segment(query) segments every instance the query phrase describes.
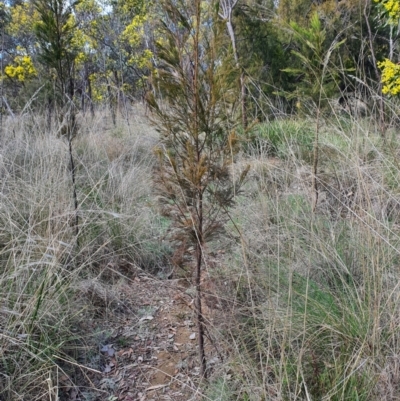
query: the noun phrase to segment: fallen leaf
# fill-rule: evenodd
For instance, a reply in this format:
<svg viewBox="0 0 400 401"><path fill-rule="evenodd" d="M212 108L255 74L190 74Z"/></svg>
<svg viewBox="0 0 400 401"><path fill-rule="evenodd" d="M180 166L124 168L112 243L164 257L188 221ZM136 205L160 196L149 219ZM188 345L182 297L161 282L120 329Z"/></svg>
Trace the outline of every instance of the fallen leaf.
<svg viewBox="0 0 400 401"><path fill-rule="evenodd" d="M101 349L100 351L104 353L109 353L111 349L112 350L114 351L113 349L113 345L111 344L106 344L108 345L104 345Z"/></svg>
<svg viewBox="0 0 400 401"><path fill-rule="evenodd" d="M154 317L150 315L149 315L147 316L146 316L140 319L139 322L146 321L150 321L154 319Z"/></svg>
<svg viewBox="0 0 400 401"><path fill-rule="evenodd" d="M62 381L66 381L70 380L68 376L66 375L61 375L60 377L59 375L59 380Z"/></svg>
<svg viewBox="0 0 400 401"><path fill-rule="evenodd" d="M104 373L110 373L112 369L112 366L111 366L107 364L104 369L103 372Z"/></svg>
<svg viewBox="0 0 400 401"><path fill-rule="evenodd" d="M208 364L212 365L217 363L221 360L217 357L213 357L215 358L211 358L208 362Z"/></svg>
<svg viewBox="0 0 400 401"><path fill-rule="evenodd" d="M166 387L169 385L167 384L158 384L160 385L155 385L150 387L145 390L146 391L150 391L155 390Z"/></svg>
<svg viewBox="0 0 400 401"><path fill-rule="evenodd" d="M131 348L129 348L129 350L123 352L122 355L122 356L126 356L131 357L132 353L133 353L133 349Z"/></svg>

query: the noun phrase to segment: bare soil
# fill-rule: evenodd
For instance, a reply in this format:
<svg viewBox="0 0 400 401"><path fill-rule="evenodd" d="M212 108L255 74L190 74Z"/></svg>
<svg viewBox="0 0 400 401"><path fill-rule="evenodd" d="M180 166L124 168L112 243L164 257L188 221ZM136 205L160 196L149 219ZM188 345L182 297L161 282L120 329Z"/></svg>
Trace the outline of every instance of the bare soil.
<svg viewBox="0 0 400 401"><path fill-rule="evenodd" d="M63 384L59 396L61 401L126 401L165 400L184 401L201 399L199 369L197 349L197 331L190 289L184 280L159 280L142 272L138 271L129 277L102 277L91 290L89 285L83 286L92 305L97 305L94 316L88 316L76 331L87 334L87 340L79 357L79 366L71 366L67 363L61 364L59 381ZM207 358L218 361L214 347L206 339ZM211 315L211 310L205 301L206 314Z"/></svg>

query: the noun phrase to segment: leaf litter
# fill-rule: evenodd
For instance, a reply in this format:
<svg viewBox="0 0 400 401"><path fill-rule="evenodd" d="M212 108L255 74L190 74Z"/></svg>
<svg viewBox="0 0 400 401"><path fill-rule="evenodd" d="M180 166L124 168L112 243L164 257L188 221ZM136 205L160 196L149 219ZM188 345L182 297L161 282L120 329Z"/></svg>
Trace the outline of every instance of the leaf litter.
<svg viewBox="0 0 400 401"><path fill-rule="evenodd" d="M97 336L92 336L82 357L82 373L71 378L68 385L63 387L66 391L61 390L60 401L100 401L163 400L185 401L201 399L197 386L199 374L196 335L193 331L194 319L192 301L179 284L179 280L160 281L140 272L133 280L122 281L117 284L119 295L124 301L124 309L105 310L104 314L98 313L99 317L85 320L85 325L79 330L88 333L102 333ZM211 355L212 349L208 346L208 353L214 365L219 361L217 357ZM93 369L85 371L85 367Z"/></svg>

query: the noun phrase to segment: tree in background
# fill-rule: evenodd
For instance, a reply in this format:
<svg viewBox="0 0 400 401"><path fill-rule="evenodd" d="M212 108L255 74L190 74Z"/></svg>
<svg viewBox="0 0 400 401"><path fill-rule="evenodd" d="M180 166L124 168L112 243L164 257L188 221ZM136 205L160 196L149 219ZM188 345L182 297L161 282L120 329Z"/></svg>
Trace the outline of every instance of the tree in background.
<svg viewBox="0 0 400 401"><path fill-rule="evenodd" d="M330 58L336 66L337 74L337 86L333 85L328 94L330 98L352 96L369 100L378 99L378 108L379 118L382 119L382 105L379 99L381 92L379 84L380 76L376 61L389 51L391 40L391 30L379 23L377 16L376 7L371 7L371 1L348 0L339 2L335 0L327 0L320 2L311 2L307 0L297 0L293 2L279 2L276 19L278 26L280 41L285 49L297 51L302 51L294 39L292 28L286 29L294 22L301 29L310 29L312 22L313 15L318 14L321 25L325 33L324 51L327 52L331 43L346 37L346 42L341 45ZM293 74L286 82L286 87L282 86L282 92L298 92L298 84L305 86L308 85L303 80L306 76ZM286 58L286 68L300 69L302 63L299 58L293 53Z"/></svg>
<svg viewBox="0 0 400 401"><path fill-rule="evenodd" d="M225 37L223 46L231 48L231 56L242 73L238 79L242 102L242 125L247 125L246 119L267 119L298 112L294 106L296 101L281 95L296 91L298 86L306 87L305 76L283 73L286 68L302 68L301 60L292 51L300 51L289 24L295 22L300 29L310 29L312 15L317 12L326 37L324 51L342 33L347 39L334 56L338 69L338 86L330 92L333 97L339 97L341 91L367 98L378 98L380 75L376 60L392 59L397 45L398 31L394 24L384 24L379 16L378 7L371 7L371 1L348 0L344 1L328 0L320 2L305 0L286 1L258 0L225 0L217 3L218 13L226 28L219 34ZM152 64L156 64L155 43L160 37L157 27L162 11L159 2L139 0L81 0L74 8L72 19L74 26L72 42L76 49L74 64L74 86L77 110L94 112L95 105L106 105L110 110L114 124L119 111L126 116L130 101L142 100L148 85L147 78ZM4 4L5 12L9 17L4 26L4 49L3 66L8 68L3 71L4 98L8 99L10 111L19 112L29 100L33 109L42 111L44 104L50 114L53 106L54 84L38 59L38 43L34 28L39 17L33 1L13 1ZM382 11L387 15L393 14L397 2L380 1Z"/></svg>
<svg viewBox="0 0 400 401"><path fill-rule="evenodd" d="M313 209L315 210L318 202L318 180L317 180L319 156L319 131L320 115L324 102L331 98L334 90L338 88L338 70L337 66L333 64L331 59L334 52L338 50L345 40L338 40L340 36L333 41L326 50L326 32L323 28L318 14L315 12L311 19L309 29L300 27L296 22L291 22L290 26L293 37L298 46L298 50L292 50L292 54L301 62L301 68L287 68L283 71L303 77L293 92L287 96L295 97L299 110L302 106L302 102L309 102L308 109L316 111L316 126L314 143L313 162L313 179L314 201Z"/></svg>
<svg viewBox="0 0 400 401"><path fill-rule="evenodd" d="M391 96L397 96L400 92L400 64L393 61L394 55L393 43L389 52L389 57L384 59L383 61L378 62L378 66L382 72L382 76L381 81L383 86L382 89L382 93ZM374 0L380 10L385 22L384 23L397 30L397 36L399 32L400 10L400 0L394 0L390 1L386 0Z"/></svg>
<svg viewBox="0 0 400 401"><path fill-rule="evenodd" d="M4 50L2 60L3 66L2 77L4 89L3 97L3 101L7 103L7 110L20 110L37 89L39 84L38 71L38 66L36 63L36 55L34 25L38 20L38 14L31 3L27 2L13 2L4 6L7 16L7 20L3 28L3 36Z"/></svg>
<svg viewBox="0 0 400 401"><path fill-rule="evenodd" d="M238 54L242 55L240 62L241 67L245 72L247 78L246 83L247 94L246 99L247 114L254 120L259 120L272 118L288 112L288 101L276 93L287 89L291 79L282 71L287 65L287 60L290 56L287 48L282 41L281 29L275 24L276 10L272 1L251 2L242 0L237 4L233 14L233 21L237 43Z"/></svg>
<svg viewBox="0 0 400 401"><path fill-rule="evenodd" d="M232 177L231 166L238 148L237 139L233 129L238 101L237 78L240 73L221 40L221 31L224 27L219 24L214 5L210 3L202 7L200 0L193 2L167 0L162 3L165 14L161 25L162 38L157 45L158 64L152 75L152 82L156 95L149 93L148 102L157 117L156 124L161 134L161 142L156 152L160 162L153 178L163 207L162 212L173 221L173 239L181 250L193 259L193 282L196 289L195 299L201 373L203 379L207 375L204 345L205 322L202 310L202 272L207 260L206 245L223 231L224 222L248 170L237 177Z"/></svg>
<svg viewBox="0 0 400 401"><path fill-rule="evenodd" d="M310 103L306 106L312 110L316 105L320 110L323 102L331 98L338 86L339 67L332 62L332 56L346 40L340 40L340 33L330 45L326 40L327 33L323 27L317 12L311 17L309 29L302 27L295 22L291 22L289 29L292 36L292 40L294 49L291 52L300 64L298 68L286 68L284 71L299 77L298 81L293 91L287 95L290 98L295 98L299 108L303 107L301 102Z"/></svg>
<svg viewBox="0 0 400 401"><path fill-rule="evenodd" d="M91 28L88 34L96 45L94 54L95 64L92 64L92 71L89 76L90 80L95 83L97 92L94 96L98 102L108 101L114 123L118 109L126 109L128 99L138 99L143 97L143 93L146 89L146 79L149 69L150 61L153 57L151 38L148 37L147 26L152 20L152 2L140 0L106 2L108 12L104 11L91 22Z"/></svg>
<svg viewBox="0 0 400 401"><path fill-rule="evenodd" d="M242 69L237 47L235 31L233 25L233 12L238 3L238 0L220 0L218 4L218 14L222 20L226 25L228 33L231 43L233 54L237 68L241 70L240 79L241 103L241 109L242 125L245 130L248 124L248 120L246 102L246 94L247 90L246 89L245 76L244 69Z"/></svg>
<svg viewBox="0 0 400 401"><path fill-rule="evenodd" d="M113 1L82 0L74 4L70 22L73 26L71 44L75 49L74 68L74 89L80 102L75 105L77 109L94 111L94 104L108 104L114 117L118 109L125 104L127 99L137 99L142 98L145 90L150 61L153 56L153 38L148 27L154 21L151 11L152 3L143 0ZM4 27L4 46L6 51L2 60L4 67L8 67L7 74L3 73L3 79L5 94L10 101L10 108L15 111L20 111L29 100L33 107L42 111L42 104L50 111L54 105L54 84L60 85L59 79L53 80L49 79L48 70L43 70L43 64L39 60L38 48L41 48L35 29L40 17L36 7L37 1L6 2L4 9L8 18ZM37 74L31 74L34 68Z"/></svg>

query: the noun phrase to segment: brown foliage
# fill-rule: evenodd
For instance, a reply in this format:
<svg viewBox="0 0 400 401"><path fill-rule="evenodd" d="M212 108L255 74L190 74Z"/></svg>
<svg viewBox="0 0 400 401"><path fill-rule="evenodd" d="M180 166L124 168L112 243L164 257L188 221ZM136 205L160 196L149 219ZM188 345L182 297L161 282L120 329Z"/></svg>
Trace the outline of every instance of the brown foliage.
<svg viewBox="0 0 400 401"><path fill-rule="evenodd" d="M213 6L209 11L201 10L200 1L176 6L171 0L166 0L164 7L166 17L162 28L165 41L158 46L159 65L152 75L152 85L158 90L157 97L149 93L148 102L157 117L155 121L161 134L161 144L155 151L158 157L158 164L154 172L155 188L160 200L162 213L172 220L172 238L178 245L177 257L182 260L185 254L191 256L195 262L196 309L199 334L199 352L202 376L206 378L206 363L204 353L204 321L201 309L201 276L204 254L204 245L222 233L229 209L232 205L247 173L247 169L235 180L231 172L231 167L238 149L238 140L233 128L237 101L235 97L234 82L238 74L234 63L230 64L228 54L223 54L218 32L220 28ZM207 13L207 24L203 22L203 13Z"/></svg>

